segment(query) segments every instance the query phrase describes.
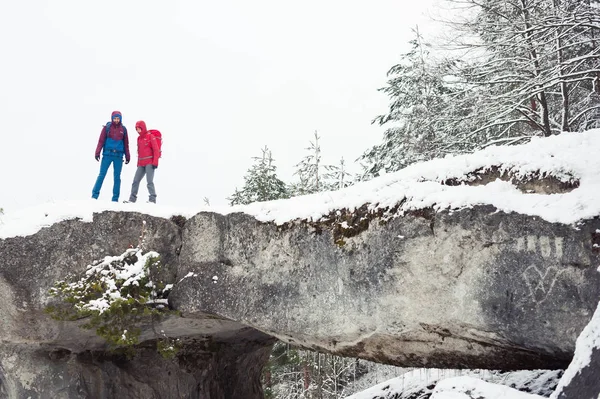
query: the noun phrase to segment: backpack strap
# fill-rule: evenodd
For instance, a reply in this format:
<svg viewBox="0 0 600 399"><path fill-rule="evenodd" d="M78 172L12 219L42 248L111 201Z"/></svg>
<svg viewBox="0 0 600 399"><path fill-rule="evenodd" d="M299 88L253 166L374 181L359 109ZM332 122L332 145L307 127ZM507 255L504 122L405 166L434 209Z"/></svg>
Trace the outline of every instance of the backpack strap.
<svg viewBox="0 0 600 399"><path fill-rule="evenodd" d="M106 146L109 136L110 127L112 122L109 121L105 126L105 135L106 135L103 148Z"/></svg>
<svg viewBox="0 0 600 399"><path fill-rule="evenodd" d="M105 133L106 135L104 144L103 149L106 145L109 137L110 127L112 123L110 120L105 126ZM127 128L123 125L122 125L124 133L124 139L127 134Z"/></svg>
<svg viewBox="0 0 600 399"><path fill-rule="evenodd" d="M109 121L106 125L105 128L106 128L105 133L106 131L106 138L108 138L109 133L112 122ZM127 135L127 129L123 124L122 126L124 131L124 135Z"/></svg>

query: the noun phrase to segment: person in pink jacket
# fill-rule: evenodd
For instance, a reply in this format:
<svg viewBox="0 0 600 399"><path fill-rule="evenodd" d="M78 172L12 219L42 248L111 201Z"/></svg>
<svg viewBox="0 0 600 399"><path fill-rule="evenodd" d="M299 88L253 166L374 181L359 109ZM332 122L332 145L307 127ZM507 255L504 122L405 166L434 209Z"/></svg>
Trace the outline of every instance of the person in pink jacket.
<svg viewBox="0 0 600 399"><path fill-rule="evenodd" d="M139 185L144 176L146 176L147 186L149 194L149 202L156 203L156 193L154 183L154 175L159 162L160 152L159 146L156 138L147 129L144 121L135 122L138 135L137 141L138 157L137 169L133 181L130 197L128 202L136 203Z"/></svg>

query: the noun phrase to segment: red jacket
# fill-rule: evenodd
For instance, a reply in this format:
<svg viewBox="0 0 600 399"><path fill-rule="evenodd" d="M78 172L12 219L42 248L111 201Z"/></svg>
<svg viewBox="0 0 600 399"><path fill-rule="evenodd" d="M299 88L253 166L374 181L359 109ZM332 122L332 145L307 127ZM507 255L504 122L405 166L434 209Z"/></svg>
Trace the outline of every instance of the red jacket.
<svg viewBox="0 0 600 399"><path fill-rule="evenodd" d="M159 156L160 154L158 144L155 137L147 131L146 125L144 121L138 121L136 124L136 132L138 127L141 128L141 132L138 132L139 135L137 140L138 154L138 161L137 166L145 166L151 164L158 167Z"/></svg>

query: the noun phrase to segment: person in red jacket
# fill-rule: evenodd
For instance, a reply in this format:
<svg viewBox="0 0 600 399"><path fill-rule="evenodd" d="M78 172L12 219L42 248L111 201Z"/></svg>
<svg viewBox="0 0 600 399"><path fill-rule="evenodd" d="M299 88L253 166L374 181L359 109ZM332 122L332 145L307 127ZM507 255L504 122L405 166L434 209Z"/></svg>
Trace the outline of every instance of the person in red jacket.
<svg viewBox="0 0 600 399"><path fill-rule="evenodd" d="M147 186L149 194L149 202L156 203L156 193L154 183L154 174L158 164L160 154L157 140L147 129L144 121L138 121L136 124L136 130L139 136L137 140L138 158L137 168L132 186L129 202L135 203L137 199L137 195L140 183L144 176L146 176Z"/></svg>

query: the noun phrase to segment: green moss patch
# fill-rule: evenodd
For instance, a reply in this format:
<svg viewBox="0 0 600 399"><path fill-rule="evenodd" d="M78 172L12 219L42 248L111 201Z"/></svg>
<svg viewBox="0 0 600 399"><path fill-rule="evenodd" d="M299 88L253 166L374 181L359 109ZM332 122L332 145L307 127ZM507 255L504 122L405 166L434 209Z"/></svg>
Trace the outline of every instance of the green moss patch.
<svg viewBox="0 0 600 399"><path fill-rule="evenodd" d="M45 308L53 319L68 321L81 319L85 321L80 327L87 329L92 329L114 349L125 350L129 355L133 354L134 346L138 344L142 325L156 322L166 315L175 313L168 308L167 296L173 284L166 284L158 278L161 267L160 257L158 253L151 251L145 253L139 248L131 248L119 256L109 256L88 266L83 275L73 276L63 281L58 281L50 291L50 295L60 300L56 303ZM161 334L157 334L157 349L167 356L172 356L176 351L176 342Z"/></svg>

